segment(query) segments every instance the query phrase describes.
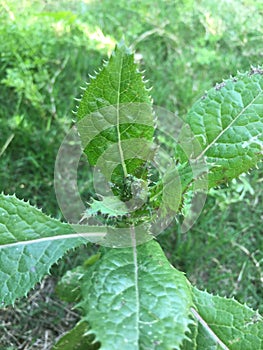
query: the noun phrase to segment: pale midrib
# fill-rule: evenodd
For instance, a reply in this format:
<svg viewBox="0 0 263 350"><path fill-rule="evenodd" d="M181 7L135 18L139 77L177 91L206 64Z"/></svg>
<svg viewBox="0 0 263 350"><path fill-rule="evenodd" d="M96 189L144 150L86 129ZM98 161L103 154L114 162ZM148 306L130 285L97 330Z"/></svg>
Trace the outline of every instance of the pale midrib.
<svg viewBox="0 0 263 350"><path fill-rule="evenodd" d="M67 234L56 236L45 237L41 238L37 238L32 240L22 241L0 245L0 250L3 249L10 247L14 247L22 245L29 245L37 243L45 242L50 241L61 240L70 239L75 238L73 239L80 238L88 238L103 237L108 233L101 233L96 232L92 233L81 233Z"/></svg>
<svg viewBox="0 0 263 350"><path fill-rule="evenodd" d="M243 109L238 114L226 128L222 130L212 142L206 146L206 148L197 156L196 160L198 160L203 157L208 150L214 145L225 132L231 128L231 127L245 111L249 108L262 93L262 89L255 98Z"/></svg>
<svg viewBox="0 0 263 350"><path fill-rule="evenodd" d="M121 144L120 122L120 115L119 111L120 105L120 90L122 73L123 59L122 57L120 67L118 81L117 99L117 103L116 105L117 109L116 113L117 113L116 123L117 121L116 129L117 127L118 146L119 153L120 155L121 164L123 169L124 177L127 178L128 174L126 166L123 152Z"/></svg>
<svg viewBox="0 0 263 350"><path fill-rule="evenodd" d="M209 334L210 336L215 342L217 344L224 350L230 350L218 337L209 326L205 321L194 308L191 308L191 310L194 316L197 320L205 329Z"/></svg>
<svg viewBox="0 0 263 350"><path fill-rule="evenodd" d="M132 226L130 227L131 239L133 254L134 271L135 289L135 296L136 310L135 308L136 315L137 335L137 344L138 348L136 349L139 349L139 340L140 334L139 336L140 311L140 301L138 283L138 262L137 251L136 236L134 226Z"/></svg>

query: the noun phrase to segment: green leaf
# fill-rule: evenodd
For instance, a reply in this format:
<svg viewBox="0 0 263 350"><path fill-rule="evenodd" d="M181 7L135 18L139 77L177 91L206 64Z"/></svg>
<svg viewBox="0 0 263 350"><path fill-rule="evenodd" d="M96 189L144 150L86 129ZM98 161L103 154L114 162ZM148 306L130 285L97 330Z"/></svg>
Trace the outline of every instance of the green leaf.
<svg viewBox="0 0 263 350"><path fill-rule="evenodd" d="M83 279L83 300L80 304L86 319L89 323L96 340L100 342L102 350L123 349L130 350L163 349L161 350L179 349L192 322L189 315L192 302L189 284L183 273L171 267L157 242L151 241L135 248L106 249L100 260L91 267Z"/></svg>
<svg viewBox="0 0 263 350"><path fill-rule="evenodd" d="M102 200L97 200L93 199L91 203L89 203L90 207L86 210L86 213L87 217L95 215L99 213L100 212L101 214L110 216L114 217L119 216L123 216L129 213L128 209L123 202L119 200L116 196L106 196L108 197L103 197Z"/></svg>
<svg viewBox="0 0 263 350"><path fill-rule="evenodd" d="M221 350L221 349L238 350L254 350L263 348L263 319L258 313L244 305L241 304L234 300L212 295L206 292L203 292L193 287L193 299L197 309L192 311L198 322L198 335L196 339L197 345L196 349Z"/></svg>
<svg viewBox="0 0 263 350"><path fill-rule="evenodd" d="M72 270L68 270L58 282L56 289L56 293L59 297L61 299L68 302L75 302L81 300L81 291L80 287L82 279L86 272L88 267L94 264L100 257L100 253L98 253L93 255L86 260L83 265L78 266Z"/></svg>
<svg viewBox="0 0 263 350"><path fill-rule="evenodd" d="M96 76L92 77L87 89L84 93L79 105L77 115L79 119L78 130L90 164L99 168L106 178L107 181L111 181L115 186L115 193L125 198L125 180L130 175L140 178L146 178L145 165L147 161L151 159L153 151L151 150L154 128L153 117L150 97L135 63L133 55L123 44L119 44L116 48L107 64L106 63Z"/></svg>
<svg viewBox="0 0 263 350"><path fill-rule="evenodd" d="M70 249L74 248L87 243L86 239L81 235L76 235L71 226L60 222L45 215L39 210L20 200L13 196L6 196L0 193L0 297L1 305L4 306L14 302L16 298L23 296L38 282L49 272L51 266L59 259Z"/></svg>
<svg viewBox="0 0 263 350"><path fill-rule="evenodd" d="M191 146L187 151L187 144L194 145L189 139L193 136L189 134L187 127L183 133L182 131L181 140L184 146L184 153L180 147L178 149L180 161L185 162L191 153L191 159L200 160L204 157L209 169L208 179L209 187L213 187L221 183L226 182L236 177L254 167L263 156L263 71L259 68L253 69L248 73L238 74L236 78L232 78L223 82L222 84L218 84L193 105L187 117L186 121L189 125L195 137L199 142L201 148L192 149Z"/></svg>
<svg viewBox="0 0 263 350"><path fill-rule="evenodd" d="M60 299L61 299L68 302L74 302L79 301L81 296L80 287L81 280L85 274L86 270L84 266L77 266L77 267L71 270L67 271L63 277L59 280L55 290Z"/></svg>
<svg viewBox="0 0 263 350"><path fill-rule="evenodd" d="M93 337L90 335L85 335L88 331L89 330L89 326L87 322L83 321L77 324L73 329L64 335L52 349L53 350L95 350L99 349L99 344L93 344Z"/></svg>
<svg viewBox="0 0 263 350"><path fill-rule="evenodd" d="M195 324L193 320L193 324L190 325L190 336L188 332L188 338L185 339L181 347L181 350L198 350L197 345L198 327L198 325L196 321ZM209 342L209 338L207 342L206 341L206 346L204 349L208 350L209 348L207 346Z"/></svg>

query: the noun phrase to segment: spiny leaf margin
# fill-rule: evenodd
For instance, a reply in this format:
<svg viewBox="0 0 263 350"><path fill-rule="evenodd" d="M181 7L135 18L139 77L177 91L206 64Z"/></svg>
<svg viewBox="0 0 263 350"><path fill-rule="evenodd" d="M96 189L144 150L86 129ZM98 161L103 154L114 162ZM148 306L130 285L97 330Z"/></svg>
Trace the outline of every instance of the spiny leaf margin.
<svg viewBox="0 0 263 350"><path fill-rule="evenodd" d="M166 349L175 349L179 350L192 322L190 315L190 309L192 302L189 284L184 275L176 269L172 268L162 251L158 243L154 241L135 247L136 251L137 262L134 261L134 253L133 248L105 249L104 253L98 262L93 265L82 279L83 284L82 292L83 300L79 305L83 311L84 317L90 325L91 331L95 336L96 341L100 341L102 350L109 350L115 348L122 348L127 350Z"/></svg>
<svg viewBox="0 0 263 350"><path fill-rule="evenodd" d="M187 161L187 156L191 155L191 159L199 161L204 158L208 168L208 187L210 188L229 181L234 178L256 166L258 162L262 160L263 156L263 71L260 67L245 73L240 73L235 77L224 81L211 89L193 105L186 118L186 123L191 127L191 133L190 135L187 128L181 133L179 144L176 151L176 155L182 164ZM191 148L193 135L199 143L201 149L196 150ZM185 147L183 151L180 145L181 141ZM185 152L188 143L190 146L189 150Z"/></svg>
<svg viewBox="0 0 263 350"><path fill-rule="evenodd" d="M208 326L229 350L238 350L243 349L250 350L263 349L263 318L258 312L251 309L247 306L241 304L235 300L213 295L205 291L201 291L192 286L193 300L198 313ZM223 349L210 335L208 331L199 322L198 327L198 333L196 338L197 348L195 349L201 349L205 348L211 350Z"/></svg>
<svg viewBox="0 0 263 350"><path fill-rule="evenodd" d="M3 307L9 304L13 304L15 299L26 295L49 271L52 265L58 261L67 251L71 249L87 243L87 240L79 235L71 235L75 233L70 225L63 223L44 214L38 209L32 206L28 203L18 199L14 196L0 194L0 283L1 287L0 294L1 306ZM68 235L72 238L64 239ZM62 235L64 238L58 239Z"/></svg>

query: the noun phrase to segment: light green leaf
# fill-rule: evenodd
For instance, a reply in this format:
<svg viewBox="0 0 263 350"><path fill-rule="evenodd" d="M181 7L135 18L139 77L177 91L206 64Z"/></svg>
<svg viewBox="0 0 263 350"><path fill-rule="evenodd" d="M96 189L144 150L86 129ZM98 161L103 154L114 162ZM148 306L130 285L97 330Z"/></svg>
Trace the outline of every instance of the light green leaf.
<svg viewBox="0 0 263 350"><path fill-rule="evenodd" d="M188 132L187 127L181 136L181 141L184 146L184 153L179 147L179 157L181 162L185 162L191 153L191 158L200 161L203 157L208 166L209 172L208 178L209 182L209 187L213 187L221 183L226 182L240 175L256 165L263 158L263 71L259 68L244 74L238 74L236 78L229 79L211 89L198 101L192 107L185 121L189 124L193 134ZM200 147L194 147L190 139L194 133L195 138L199 141ZM187 151L187 144L191 147Z"/></svg>
<svg viewBox="0 0 263 350"><path fill-rule="evenodd" d="M86 210L86 215L87 217L95 215L99 213L103 214L101 215L106 215L114 217L119 216L123 216L129 213L128 209L123 202L119 200L116 196L106 196L108 197L103 197L102 200L97 200L93 199L91 203L89 203L90 207Z"/></svg>
<svg viewBox="0 0 263 350"><path fill-rule="evenodd" d="M89 266L93 265L100 257L100 253L98 253L93 255L86 260L83 265L78 266L71 270L68 270L58 282L55 292L62 300L69 302L75 302L81 300L81 290L80 286L82 282L82 279L86 272Z"/></svg>
<svg viewBox="0 0 263 350"><path fill-rule="evenodd" d="M88 332L89 326L87 322L83 321L77 324L73 329L64 335L52 349L53 350L96 350L100 348L99 344L93 344L93 337L90 335L86 335L84 334Z"/></svg>
<svg viewBox="0 0 263 350"><path fill-rule="evenodd" d="M135 248L107 249L99 261L92 266L83 279L83 290L82 294L84 299L80 304L89 323L91 328L91 333L95 334L96 338L101 344L101 350L123 349L128 350L152 350L156 349L163 350L179 349L186 336L191 320L189 315L192 302L189 284L184 275L169 264L158 243L152 241Z"/></svg>
<svg viewBox="0 0 263 350"><path fill-rule="evenodd" d="M20 200L13 196L6 196L0 193L0 299L2 307L11 303L17 298L25 295L38 282L49 272L51 266L69 250L87 242L83 235L76 235L71 226L60 222L45 215L39 210Z"/></svg>
<svg viewBox="0 0 263 350"><path fill-rule="evenodd" d="M193 299L196 306L193 313L198 323L197 349L218 350L252 350L263 349L263 318L255 311L241 304L234 300L212 295L206 292L203 292L193 287Z"/></svg>
<svg viewBox="0 0 263 350"><path fill-rule="evenodd" d="M196 321L195 323L191 324L190 327L190 333L186 334L188 335L188 338L185 339L180 349L183 350L198 350L197 345L198 327L198 325ZM210 349L208 348L210 347L205 347L206 350ZM207 343L206 346L209 342L209 339Z"/></svg>
<svg viewBox="0 0 263 350"><path fill-rule="evenodd" d="M61 299L68 302L75 302L80 300L81 295L80 288L81 280L85 274L86 270L84 266L78 266L72 270L68 270L58 282L55 292L59 297Z"/></svg>
<svg viewBox="0 0 263 350"><path fill-rule="evenodd" d="M146 175L145 168L146 161L151 159L153 151L151 150L154 128L151 101L150 97L135 63L133 55L123 44L119 44L116 48L108 62L91 80L80 102L78 109L77 115L79 119L78 130L90 164L99 168L106 178L106 180L111 181L115 186L115 193L125 198L126 180L129 176L134 176L137 178L145 178Z"/></svg>

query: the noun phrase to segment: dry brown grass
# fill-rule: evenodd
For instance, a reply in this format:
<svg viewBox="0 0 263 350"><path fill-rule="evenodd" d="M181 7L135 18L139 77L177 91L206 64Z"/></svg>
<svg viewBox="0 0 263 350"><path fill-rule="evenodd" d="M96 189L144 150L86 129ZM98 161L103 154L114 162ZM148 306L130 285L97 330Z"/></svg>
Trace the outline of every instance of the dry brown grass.
<svg viewBox="0 0 263 350"><path fill-rule="evenodd" d="M15 307L10 307L0 310L0 350L50 350L61 335L71 329L79 318L77 313L71 310L71 306L59 300L54 294L54 290L56 282L53 277L47 276L41 283L37 285L35 289L29 293L28 298L24 298L15 304Z"/></svg>

